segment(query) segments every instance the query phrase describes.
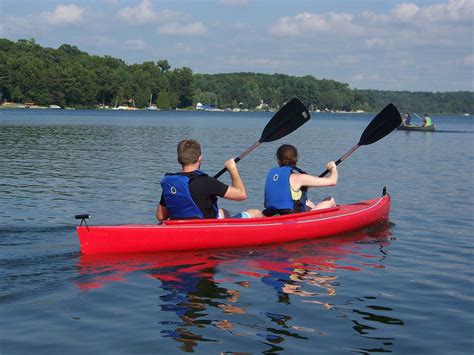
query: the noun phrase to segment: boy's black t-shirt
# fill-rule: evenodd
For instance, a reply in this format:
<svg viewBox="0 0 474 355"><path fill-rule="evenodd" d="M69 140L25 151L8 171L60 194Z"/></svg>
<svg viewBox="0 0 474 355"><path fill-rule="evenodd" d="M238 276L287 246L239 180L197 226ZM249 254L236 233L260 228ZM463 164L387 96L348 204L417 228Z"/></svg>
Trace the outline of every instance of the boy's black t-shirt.
<svg viewBox="0 0 474 355"><path fill-rule="evenodd" d="M229 186L212 177L203 175L192 178L190 182L190 190L191 196L198 207L203 213L205 218L215 218L217 217L212 209L212 203L214 197L224 197L229 187ZM160 203L162 206L166 207L162 193Z"/></svg>

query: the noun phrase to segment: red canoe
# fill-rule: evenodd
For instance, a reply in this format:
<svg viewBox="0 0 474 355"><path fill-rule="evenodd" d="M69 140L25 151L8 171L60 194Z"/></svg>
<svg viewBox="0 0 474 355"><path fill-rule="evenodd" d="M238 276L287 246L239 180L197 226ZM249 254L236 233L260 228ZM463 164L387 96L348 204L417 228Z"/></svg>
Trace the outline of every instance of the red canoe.
<svg viewBox="0 0 474 355"><path fill-rule="evenodd" d="M333 236L364 228L373 224L388 221L390 206L390 196L386 193L382 197L332 208L302 213L265 218L245 219L197 220L180 220L168 221L159 225L77 226L77 232L79 237L81 251L85 254L137 252L176 251L251 246Z"/></svg>

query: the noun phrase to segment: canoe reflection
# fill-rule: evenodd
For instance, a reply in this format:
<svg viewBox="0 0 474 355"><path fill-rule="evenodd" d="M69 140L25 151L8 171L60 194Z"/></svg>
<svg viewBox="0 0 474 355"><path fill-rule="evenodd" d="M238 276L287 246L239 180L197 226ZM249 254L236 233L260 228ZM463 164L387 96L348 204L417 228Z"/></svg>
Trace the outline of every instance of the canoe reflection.
<svg viewBox="0 0 474 355"><path fill-rule="evenodd" d="M290 305L298 300L305 303L318 305L323 310L335 310L348 316L349 312L330 301L336 295L339 286L338 274L343 271L356 272L369 268L383 268L390 236L389 225L385 224L374 230L358 232L325 240L314 240L244 249L142 254L90 255L82 255L77 266L79 275L77 285L82 290L88 292L111 283L121 282L136 274L155 278L160 281L159 322L162 336L177 341L182 350L192 352L197 345L203 342L215 342L220 341L207 335L212 333L197 330L212 327L228 332L233 335L254 338L270 347L267 351L281 351L281 344L286 338L305 339L315 329L292 324L292 316L260 310L255 295L268 294L265 289L272 290L273 300L269 297L262 301L275 305L279 303ZM371 250L380 250L376 255L367 253L365 244L369 244ZM357 318L357 327L364 327Z"/></svg>

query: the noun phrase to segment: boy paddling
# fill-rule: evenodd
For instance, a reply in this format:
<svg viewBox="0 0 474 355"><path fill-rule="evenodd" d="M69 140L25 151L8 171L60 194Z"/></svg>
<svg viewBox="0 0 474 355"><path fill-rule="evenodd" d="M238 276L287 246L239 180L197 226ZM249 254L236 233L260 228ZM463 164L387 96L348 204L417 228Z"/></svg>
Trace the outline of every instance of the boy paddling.
<svg viewBox="0 0 474 355"><path fill-rule="evenodd" d="M212 218L229 218L231 214L226 210L218 207L217 202L218 197L236 201L243 201L247 199L246 189L233 159L229 159L225 164L231 178L231 184L227 185L199 170L202 162L201 146L197 140L188 139L180 142L177 147L178 162L183 166L181 172L175 173L168 173L161 182L162 194L156 213L156 218L160 221L168 219L189 219ZM261 217L262 213L254 208L237 214L234 218L246 218Z"/></svg>

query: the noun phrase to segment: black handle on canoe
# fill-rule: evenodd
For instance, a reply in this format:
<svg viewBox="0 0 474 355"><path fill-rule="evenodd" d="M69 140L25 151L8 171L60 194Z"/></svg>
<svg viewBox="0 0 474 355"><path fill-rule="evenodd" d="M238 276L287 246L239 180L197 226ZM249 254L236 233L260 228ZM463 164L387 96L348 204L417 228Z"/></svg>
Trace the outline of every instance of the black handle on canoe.
<svg viewBox="0 0 474 355"><path fill-rule="evenodd" d="M92 217L88 214L78 214L80 215L75 215L75 219L78 220L80 219L81 221L80 225L81 227L84 223L86 226L88 230L89 228L86 221L88 219Z"/></svg>

